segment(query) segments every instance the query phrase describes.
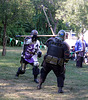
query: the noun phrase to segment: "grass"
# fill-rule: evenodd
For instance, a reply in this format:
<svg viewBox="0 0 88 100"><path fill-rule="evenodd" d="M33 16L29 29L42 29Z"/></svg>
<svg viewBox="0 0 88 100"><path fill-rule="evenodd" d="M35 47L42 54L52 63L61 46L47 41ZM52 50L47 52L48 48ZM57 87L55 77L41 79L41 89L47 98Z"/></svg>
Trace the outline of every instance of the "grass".
<svg viewBox="0 0 88 100"><path fill-rule="evenodd" d="M66 66L66 75L65 84L64 89L63 87L65 93L63 94L58 94L57 91L58 90L57 85L56 78L53 72L51 71L47 77L47 78L44 84L43 85L41 90L37 90L36 88L37 84L33 82L32 67L33 66L27 65L27 69L25 74L24 75L20 75L19 79L14 79L14 77L18 68L20 65L20 56L22 48L20 47L7 47L7 51L6 56L1 56L2 51L2 47L0 47L0 100L88 100L88 65L83 64L83 68L76 68L75 65L75 61L71 61L70 59L69 63ZM39 58L40 65L42 63L43 57L43 55L42 58ZM43 50L42 50L43 54L47 51ZM41 69L41 66L40 67Z"/></svg>

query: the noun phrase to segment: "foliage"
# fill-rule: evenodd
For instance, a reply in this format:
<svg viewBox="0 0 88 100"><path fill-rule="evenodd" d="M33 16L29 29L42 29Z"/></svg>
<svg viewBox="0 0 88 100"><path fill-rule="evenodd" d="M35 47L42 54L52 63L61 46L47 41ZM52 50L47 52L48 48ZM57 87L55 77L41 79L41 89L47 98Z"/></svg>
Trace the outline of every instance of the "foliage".
<svg viewBox="0 0 88 100"><path fill-rule="evenodd" d="M64 20L64 22L70 22L70 26L74 26L74 25L78 27L74 27L76 28L74 30L78 32L79 30L79 32L83 30L81 29L84 29L84 26L87 30L88 24L87 26L88 22L88 19L87 21L88 17L88 11L87 13L88 9L88 1L87 3L88 0L64 0L64 2L60 2L61 5L60 6L58 10L57 11L56 17Z"/></svg>
<svg viewBox="0 0 88 100"><path fill-rule="evenodd" d="M30 34L31 30L33 29L37 29L40 35L41 34L52 34L52 33L49 26L44 13L42 9L42 5L44 5L44 7L50 22L55 33L57 34L57 32L61 29L67 30L71 30L71 29L77 33L80 33L85 27L87 30L88 26L88 4L87 0L52 0L17 0L0 0L0 35L3 39L4 28L4 24L6 24L6 34L9 38L10 37L23 41L23 38L16 38L15 36L19 34L19 35ZM44 38L38 38L44 42L48 39L46 37ZM2 39L0 39L0 46L2 43Z"/></svg>

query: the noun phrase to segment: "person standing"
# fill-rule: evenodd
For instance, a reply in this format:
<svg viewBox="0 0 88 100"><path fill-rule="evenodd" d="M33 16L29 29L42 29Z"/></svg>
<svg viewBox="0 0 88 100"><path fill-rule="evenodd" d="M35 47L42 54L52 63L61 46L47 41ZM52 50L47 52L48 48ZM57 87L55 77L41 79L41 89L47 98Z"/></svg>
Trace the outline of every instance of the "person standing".
<svg viewBox="0 0 88 100"><path fill-rule="evenodd" d="M65 32L64 30L60 30L58 33L58 36L51 38L48 39L46 43L47 48L48 47L46 55L44 57L44 61L43 59L42 66L40 76L39 83L37 87L37 89L41 89L42 83L44 83L45 80L48 74L52 69L55 75L56 75L57 79L58 93L63 93L63 90L62 89L64 85L65 75L65 65L63 65L69 61L69 55L70 53L68 44L65 42L64 43L65 37Z"/></svg>
<svg viewBox="0 0 88 100"><path fill-rule="evenodd" d="M72 48L70 52L71 52L71 57L70 55L71 60L75 60L75 46L72 46Z"/></svg>
<svg viewBox="0 0 88 100"><path fill-rule="evenodd" d="M82 34L79 39L76 41L75 46L76 60L76 67L81 68L83 67L84 56L85 52L85 47L87 47L88 45L84 39L84 36Z"/></svg>
<svg viewBox="0 0 88 100"><path fill-rule="evenodd" d="M38 83L38 81L37 77L39 73L39 69L38 66L39 68L39 63L37 57L41 57L42 53L40 49L40 44L39 40L37 40L38 31L36 30L32 30L31 35L33 37L26 37L24 40L23 50L21 55L21 59L20 63L21 61L21 66L19 67L17 72L15 76L15 77L19 77L20 74L24 74L26 70L26 65L29 64L33 66L33 72L34 78L34 82Z"/></svg>

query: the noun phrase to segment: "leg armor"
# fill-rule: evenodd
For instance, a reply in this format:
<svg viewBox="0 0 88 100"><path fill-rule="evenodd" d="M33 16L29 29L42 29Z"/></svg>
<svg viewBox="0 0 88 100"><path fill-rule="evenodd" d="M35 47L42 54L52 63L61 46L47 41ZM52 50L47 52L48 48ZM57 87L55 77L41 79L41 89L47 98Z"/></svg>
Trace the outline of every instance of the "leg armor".
<svg viewBox="0 0 88 100"><path fill-rule="evenodd" d="M18 68L18 72L17 70L16 76L19 76L19 74L24 74L25 73L26 65L25 63L21 63L21 67Z"/></svg>
<svg viewBox="0 0 88 100"><path fill-rule="evenodd" d="M34 62L33 69L33 75L38 75L39 73L39 67L38 69L39 65L39 62Z"/></svg>
<svg viewBox="0 0 88 100"><path fill-rule="evenodd" d="M37 89L41 89L42 83L44 83L45 80L48 73L46 73L46 72L43 67L41 70L41 73L39 81L39 86L38 84Z"/></svg>
<svg viewBox="0 0 88 100"><path fill-rule="evenodd" d="M57 78L57 83L58 87L63 87L64 86L64 82L65 76L66 75L62 74L58 77Z"/></svg>
<svg viewBox="0 0 88 100"><path fill-rule="evenodd" d="M58 93L63 93L62 87L63 89L64 85L64 82L65 76L66 75L62 74L58 77L57 76L57 81L58 89Z"/></svg>
<svg viewBox="0 0 88 100"><path fill-rule="evenodd" d="M43 67L41 70L41 76L40 77L42 81L41 81L43 84L45 80L48 73L46 73L46 72Z"/></svg>
<svg viewBox="0 0 88 100"><path fill-rule="evenodd" d="M39 67L38 69L39 65L39 62L34 62L33 67L33 72L34 78L34 82L38 83L37 77L39 73Z"/></svg>

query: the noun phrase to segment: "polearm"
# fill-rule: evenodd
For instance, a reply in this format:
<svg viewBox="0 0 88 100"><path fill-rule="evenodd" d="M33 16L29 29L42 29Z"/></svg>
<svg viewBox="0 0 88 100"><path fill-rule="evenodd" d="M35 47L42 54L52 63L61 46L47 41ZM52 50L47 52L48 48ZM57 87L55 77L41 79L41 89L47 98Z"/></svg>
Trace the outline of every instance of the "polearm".
<svg viewBox="0 0 88 100"><path fill-rule="evenodd" d="M58 35L56 35L37 35L37 37L54 37ZM32 37L32 35L16 35L16 37Z"/></svg>
<svg viewBox="0 0 88 100"><path fill-rule="evenodd" d="M53 30L52 26L49 21L48 17L46 13L43 5L42 4L42 8L45 15L50 28L53 35L36 35L39 37L53 37L57 36L57 34L56 36ZM32 35L16 35L16 37L32 37Z"/></svg>
<svg viewBox="0 0 88 100"><path fill-rule="evenodd" d="M45 15L50 28L53 35L55 35L54 31L53 30L52 25L50 23L47 15L44 8L44 5L42 5L43 11Z"/></svg>

